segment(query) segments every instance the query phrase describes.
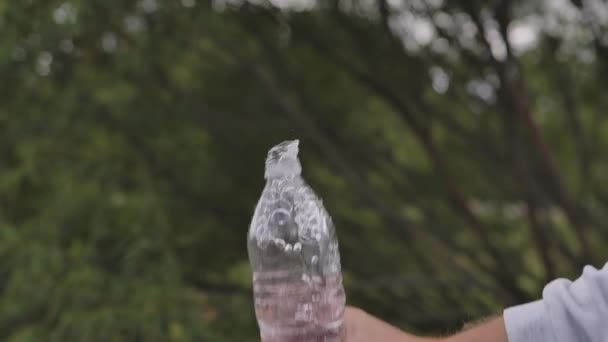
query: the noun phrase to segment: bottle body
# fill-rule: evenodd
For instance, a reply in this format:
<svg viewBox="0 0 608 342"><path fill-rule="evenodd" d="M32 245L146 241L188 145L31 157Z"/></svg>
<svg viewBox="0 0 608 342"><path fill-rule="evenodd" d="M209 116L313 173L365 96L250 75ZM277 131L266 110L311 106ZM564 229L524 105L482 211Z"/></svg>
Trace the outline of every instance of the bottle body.
<svg viewBox="0 0 608 342"><path fill-rule="evenodd" d="M337 238L333 224L321 201L304 181L298 173L287 173L267 178L267 182L254 214L248 236L248 251L253 273L253 281L255 310L263 342L344 342L344 329L343 318L345 302L345 294L343 289Z"/></svg>
<svg viewBox="0 0 608 342"><path fill-rule="evenodd" d="M302 279L302 273L298 270L287 270L283 272L254 272L254 293L255 311L258 322L262 342L344 342L344 333L343 318L345 297L340 274L326 279L324 284L311 283L309 279Z"/></svg>

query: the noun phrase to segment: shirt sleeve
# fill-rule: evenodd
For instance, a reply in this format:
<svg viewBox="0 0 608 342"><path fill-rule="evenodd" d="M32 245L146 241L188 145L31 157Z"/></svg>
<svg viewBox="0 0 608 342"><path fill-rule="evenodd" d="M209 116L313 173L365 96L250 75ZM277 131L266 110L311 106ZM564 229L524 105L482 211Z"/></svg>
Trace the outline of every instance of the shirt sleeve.
<svg viewBox="0 0 608 342"><path fill-rule="evenodd" d="M510 308L503 313L509 342L536 342L544 341L567 342L608 342L608 263L601 271L589 266L585 267L582 276L574 282L564 279L559 279L552 282L545 287L542 300Z"/></svg>

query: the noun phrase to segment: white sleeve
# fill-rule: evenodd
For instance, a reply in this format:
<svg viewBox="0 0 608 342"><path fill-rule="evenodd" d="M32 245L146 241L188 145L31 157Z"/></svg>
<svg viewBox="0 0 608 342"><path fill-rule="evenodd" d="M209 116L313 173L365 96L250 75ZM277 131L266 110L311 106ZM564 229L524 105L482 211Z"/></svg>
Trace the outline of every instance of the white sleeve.
<svg viewBox="0 0 608 342"><path fill-rule="evenodd" d="M545 287L542 300L510 308L504 311L504 316L509 342L541 342L545 341L566 342L608 342L608 337L608 263L601 271L589 266L585 267L582 276L574 282L564 279L555 280Z"/></svg>

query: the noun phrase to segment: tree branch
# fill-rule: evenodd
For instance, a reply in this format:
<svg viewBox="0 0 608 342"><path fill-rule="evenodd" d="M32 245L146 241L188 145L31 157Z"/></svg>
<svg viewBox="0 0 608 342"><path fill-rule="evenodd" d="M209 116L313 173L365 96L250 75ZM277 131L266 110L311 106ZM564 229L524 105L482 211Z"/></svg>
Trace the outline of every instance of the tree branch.
<svg viewBox="0 0 608 342"><path fill-rule="evenodd" d="M508 107L525 126L534 148L538 154L542 174L549 185L546 190L564 211L574 231L581 246L582 263L594 261L587 231L588 216L584 209L577 205L565 186L552 154L546 143L542 132L533 118L525 85L521 71L517 69L516 62L509 60L503 63L492 57L490 45L486 38L486 31L478 12L471 4L466 9L477 28L479 33L478 38L487 50L491 64L494 68L501 82L499 94ZM509 112L503 111L506 120L511 119ZM509 44L508 40L503 35L504 44ZM507 29L501 29L501 32L505 33ZM503 21L502 25L508 24Z"/></svg>
<svg viewBox="0 0 608 342"><path fill-rule="evenodd" d="M430 128L417 119L412 113L411 107L405 103L384 84L369 74L361 71L346 60L334 56L317 40L307 35L308 42L324 54L331 62L347 71L364 86L373 91L395 109L395 111L411 129L427 154L433 165L439 179L445 184L449 200L453 208L463 215L488 253L492 256L498 267L503 270L504 274L510 274L511 263L506 262L496 245L491 242L489 231L485 225L477 217L470 208L465 195L455 181L450 176L447 166L433 141ZM508 275L502 280L512 282L513 278ZM511 288L517 288L514 284Z"/></svg>

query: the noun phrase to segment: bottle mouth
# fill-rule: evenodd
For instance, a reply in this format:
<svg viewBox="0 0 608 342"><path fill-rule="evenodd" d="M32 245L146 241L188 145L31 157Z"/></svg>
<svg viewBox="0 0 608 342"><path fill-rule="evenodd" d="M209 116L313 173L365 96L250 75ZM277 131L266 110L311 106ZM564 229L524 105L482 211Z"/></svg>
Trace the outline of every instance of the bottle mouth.
<svg viewBox="0 0 608 342"><path fill-rule="evenodd" d="M301 165L298 158L299 148L299 139L283 141L271 148L268 152L265 167L265 178L290 177L301 175Z"/></svg>

